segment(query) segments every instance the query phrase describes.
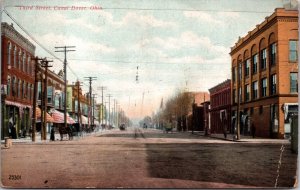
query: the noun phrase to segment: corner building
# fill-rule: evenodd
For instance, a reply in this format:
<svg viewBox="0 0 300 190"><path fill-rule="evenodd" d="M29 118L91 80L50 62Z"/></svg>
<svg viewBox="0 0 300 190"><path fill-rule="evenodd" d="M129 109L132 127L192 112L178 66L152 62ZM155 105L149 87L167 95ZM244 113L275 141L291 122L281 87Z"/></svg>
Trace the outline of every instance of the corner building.
<svg viewBox="0 0 300 190"><path fill-rule="evenodd" d="M232 120L236 126L236 118L238 109L240 114L240 134L251 134L251 126L255 126L255 135L260 137L281 138L288 137L290 132L290 116L298 112L298 84L297 80L298 76L298 10L286 10L278 7L271 16L266 17L264 21L251 31L244 37L239 39L237 43L232 47L230 53L232 60L232 82L231 86Z"/></svg>

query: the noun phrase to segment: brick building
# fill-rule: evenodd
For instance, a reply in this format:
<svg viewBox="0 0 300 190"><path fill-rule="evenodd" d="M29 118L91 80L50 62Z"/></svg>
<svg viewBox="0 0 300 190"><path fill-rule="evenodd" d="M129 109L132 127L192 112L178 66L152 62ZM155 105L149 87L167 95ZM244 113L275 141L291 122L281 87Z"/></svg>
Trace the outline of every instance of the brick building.
<svg viewBox="0 0 300 190"><path fill-rule="evenodd" d="M33 97L34 73L34 63L31 61L35 54L35 46L18 32L17 32L13 26L6 23L1 23L1 31L2 49L1 53L2 57L1 62L1 76L2 84L1 82L2 110L2 132L1 138L10 136L13 138L18 138L28 133L31 125L31 117Z"/></svg>
<svg viewBox="0 0 300 190"><path fill-rule="evenodd" d="M209 122L207 113L208 109L207 104L210 99L210 95L206 92L192 92L191 95L193 98L194 99L192 107L192 111L189 115L188 117L189 123L192 125L188 125L188 130L201 131L203 131L208 124L208 122L207 125L205 125L208 120ZM204 107L204 102L207 102Z"/></svg>
<svg viewBox="0 0 300 190"><path fill-rule="evenodd" d="M263 137L282 138L290 133L289 116L298 111L297 99L298 95L297 83L298 61L298 11L294 10L286 10L278 7L273 14L265 19L262 23L258 25L244 37L239 39L235 45L231 49L230 54L232 58L232 83L231 88L232 113L234 121L237 115L238 106L241 114L241 134L245 134L250 133L252 123L255 128L256 135Z"/></svg>
<svg viewBox="0 0 300 190"><path fill-rule="evenodd" d="M223 133L223 128L225 125L227 132L231 133L234 131L233 130L231 126L231 80L229 79L209 89L210 95L210 105L211 125L210 132L213 133Z"/></svg>

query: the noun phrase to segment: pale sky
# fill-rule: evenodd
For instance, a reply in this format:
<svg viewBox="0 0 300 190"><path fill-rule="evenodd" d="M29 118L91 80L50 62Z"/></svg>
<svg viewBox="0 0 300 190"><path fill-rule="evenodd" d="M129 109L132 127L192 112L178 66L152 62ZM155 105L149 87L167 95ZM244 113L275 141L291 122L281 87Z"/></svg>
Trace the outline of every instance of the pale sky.
<svg viewBox="0 0 300 190"><path fill-rule="evenodd" d="M97 93L98 102L101 103L101 93L98 87L103 86L108 87L104 92L112 95L111 103L115 98L128 116L135 119L150 115L158 110L162 97L164 102L178 90L197 91L205 91L231 77L230 72L231 59L229 55L230 49L238 39L239 36L244 36L258 24L262 22L266 16L271 15L275 8L282 7L283 0L131 0L84 0L80 1L70 0L8 0L3 2L5 10L41 44L59 58L63 59L63 54L54 52L56 46L76 46L76 51L68 53L68 66L68 81L72 83L78 79L85 82L83 90L88 93L87 81L84 81L84 77L97 77L97 81L93 81L93 93ZM63 68L61 63L35 43L36 47L36 56L53 58L56 73ZM14 23L4 12L1 17L3 22ZM27 38L33 42L15 23L14 27ZM71 10L72 6L87 8L84 10ZM37 6L49 7L49 10L37 10ZM58 7L67 7L68 10L56 10ZM102 9L89 9L92 7L102 7ZM137 66L138 70L138 82L136 82ZM18 6L27 6L26 10Z"/></svg>

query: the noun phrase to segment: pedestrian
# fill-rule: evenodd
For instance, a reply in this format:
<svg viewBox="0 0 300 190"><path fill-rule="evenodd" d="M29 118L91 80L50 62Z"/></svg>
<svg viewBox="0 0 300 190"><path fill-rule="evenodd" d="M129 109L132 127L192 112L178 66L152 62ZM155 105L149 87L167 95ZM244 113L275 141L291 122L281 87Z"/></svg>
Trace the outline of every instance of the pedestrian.
<svg viewBox="0 0 300 190"><path fill-rule="evenodd" d="M223 130L224 138L227 139L227 125L225 123L223 126Z"/></svg>
<svg viewBox="0 0 300 190"><path fill-rule="evenodd" d="M255 138L255 133L256 129L253 123L252 123L251 127L252 137Z"/></svg>
<svg viewBox="0 0 300 190"><path fill-rule="evenodd" d="M55 131L53 126L52 126L50 134L50 139L51 141L55 141Z"/></svg>

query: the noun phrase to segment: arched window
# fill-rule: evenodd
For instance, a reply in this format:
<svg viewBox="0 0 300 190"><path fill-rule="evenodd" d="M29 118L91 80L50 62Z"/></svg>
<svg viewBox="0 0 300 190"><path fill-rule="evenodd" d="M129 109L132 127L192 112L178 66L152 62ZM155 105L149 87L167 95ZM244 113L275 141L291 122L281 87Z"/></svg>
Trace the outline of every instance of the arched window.
<svg viewBox="0 0 300 190"><path fill-rule="evenodd" d="M17 49L15 45L14 47L14 66L16 69L17 65Z"/></svg>
<svg viewBox="0 0 300 190"><path fill-rule="evenodd" d="M11 78L9 74L7 77L7 96L10 96L11 82Z"/></svg>
<svg viewBox="0 0 300 190"><path fill-rule="evenodd" d="M16 94L16 80L14 76L13 75L11 83L12 85L11 84L12 88L12 96L14 97Z"/></svg>
<svg viewBox="0 0 300 190"><path fill-rule="evenodd" d="M27 63L27 70L28 74L31 74L31 58L32 57L28 56Z"/></svg>
<svg viewBox="0 0 300 190"><path fill-rule="evenodd" d="M27 97L27 93L26 95L27 89L27 84L24 80L23 83L23 98L26 99Z"/></svg>
<svg viewBox="0 0 300 190"><path fill-rule="evenodd" d="M20 98L21 82L21 80L19 79L17 79L17 86L18 84L17 91L17 97Z"/></svg>
<svg viewBox="0 0 300 190"><path fill-rule="evenodd" d="M27 70L26 63L26 54L27 53L23 52L23 59L22 60L23 64L22 62L23 68L21 69L25 72L27 72L26 68Z"/></svg>
<svg viewBox="0 0 300 190"><path fill-rule="evenodd" d="M21 71L22 67L22 61L21 63L22 59L21 55L22 53L21 52L21 48L19 51L18 60L18 67Z"/></svg>
<svg viewBox="0 0 300 190"><path fill-rule="evenodd" d="M27 86L27 99L30 100L31 100L31 84L28 83Z"/></svg>
<svg viewBox="0 0 300 190"><path fill-rule="evenodd" d="M8 54L7 52L8 56L8 60L7 65L11 65L11 51L12 47L11 42L8 42L8 47L7 48Z"/></svg>

